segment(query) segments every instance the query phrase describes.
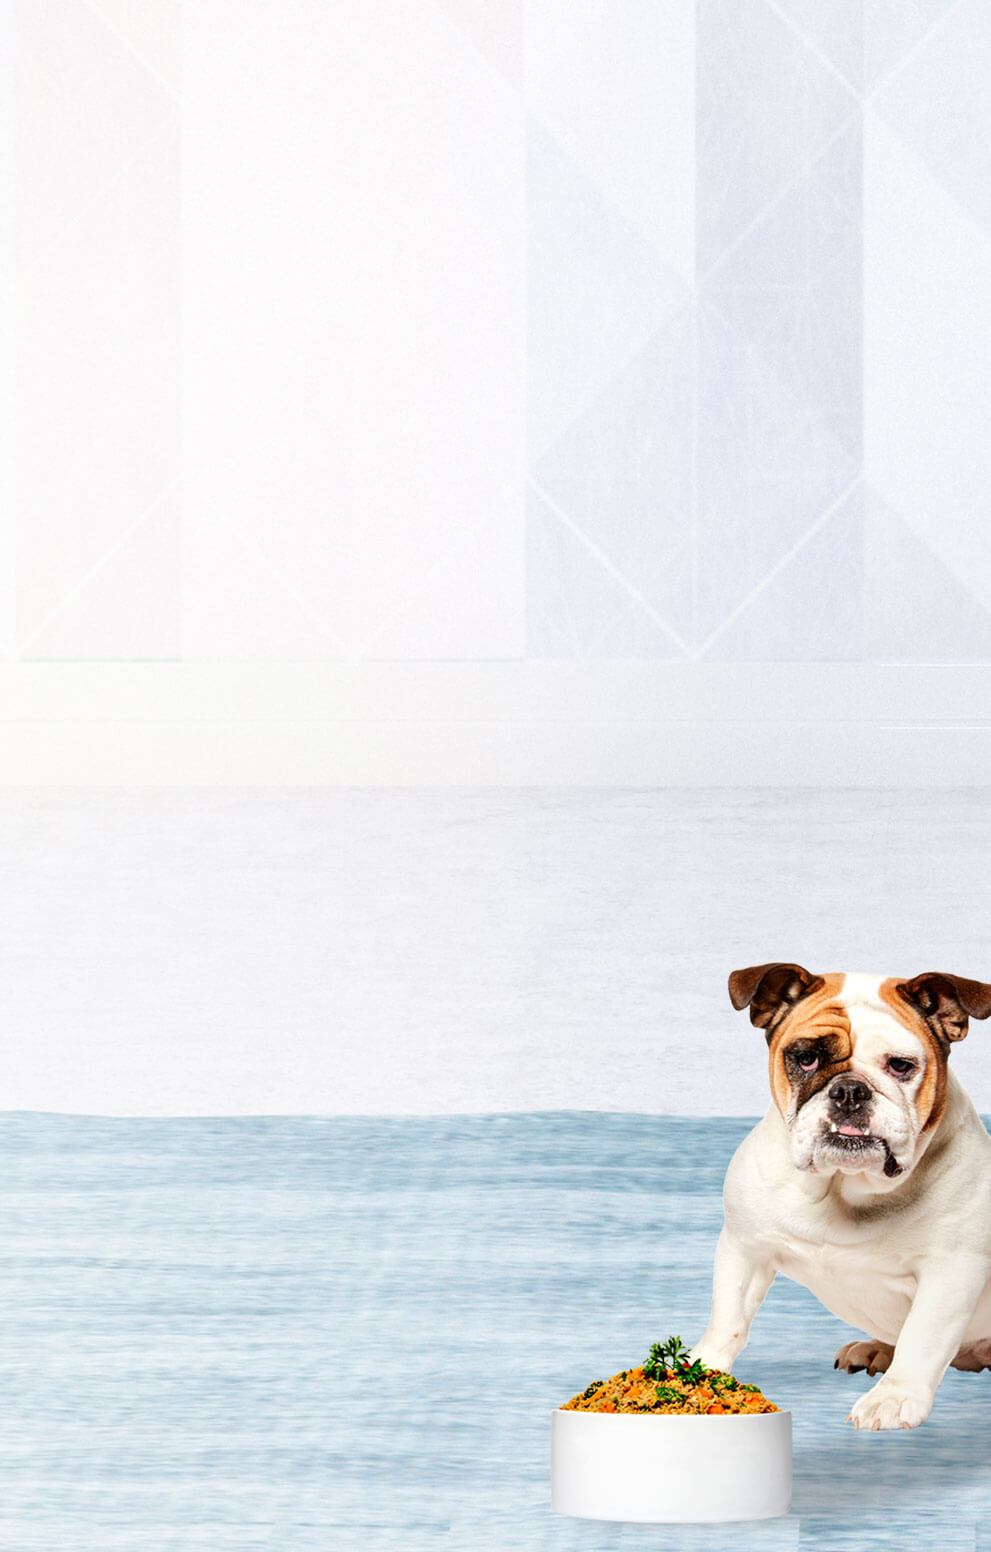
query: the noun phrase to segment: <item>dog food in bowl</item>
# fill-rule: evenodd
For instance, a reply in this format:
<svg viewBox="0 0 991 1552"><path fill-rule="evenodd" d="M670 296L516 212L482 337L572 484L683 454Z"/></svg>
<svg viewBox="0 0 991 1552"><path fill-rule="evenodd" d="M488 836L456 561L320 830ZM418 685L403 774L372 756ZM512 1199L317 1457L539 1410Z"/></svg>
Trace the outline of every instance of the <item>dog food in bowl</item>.
<svg viewBox="0 0 991 1552"><path fill-rule="evenodd" d="M558 1513L585 1518L648 1522L711 1522L762 1519L787 1513L791 1501L791 1415L733 1376L692 1362L678 1338L654 1345L645 1364L593 1384L551 1414L551 1504Z"/></svg>
<svg viewBox="0 0 991 1552"><path fill-rule="evenodd" d="M564 1404L562 1409L608 1413L641 1413L692 1415L748 1414L774 1412L780 1409L762 1395L758 1387L738 1381L733 1375L717 1370L709 1370L696 1360L693 1364L679 1337L669 1337L667 1343L653 1343L649 1356L642 1365L621 1372L604 1381L594 1381L583 1391Z"/></svg>

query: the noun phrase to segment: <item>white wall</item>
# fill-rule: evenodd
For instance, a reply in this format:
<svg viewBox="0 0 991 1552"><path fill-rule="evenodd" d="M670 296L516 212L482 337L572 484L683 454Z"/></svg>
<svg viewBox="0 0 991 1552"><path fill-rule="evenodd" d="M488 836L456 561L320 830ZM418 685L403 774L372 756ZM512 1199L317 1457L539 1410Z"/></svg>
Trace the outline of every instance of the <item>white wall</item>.
<svg viewBox="0 0 991 1552"><path fill-rule="evenodd" d="M983 779L991 614L989 413L991 16L976 0L811 5L805 0L375 0L252 0L5 0L0 216L7 476L0 597L2 781L703 781ZM808 731L770 746L761 726L775 708ZM914 737L937 726L953 752Z"/></svg>
<svg viewBox="0 0 991 1552"><path fill-rule="evenodd" d="M980 665L919 667L852 664L694 664L532 661L516 663L214 664L0 664L0 786L80 785L558 787L756 786L855 787L985 787L991 767L991 670Z"/></svg>
<svg viewBox="0 0 991 1552"><path fill-rule="evenodd" d="M707 1115L761 1113L769 1103L765 1038L728 1000L730 970L782 957L819 971L864 970L907 977L934 968L980 979L991 977L981 883L991 816L986 793L755 791L246 791L0 791L2 1108L135 1115L459 1113L571 1108ZM991 1023L975 1022L951 1063L983 1111L991 1111Z"/></svg>

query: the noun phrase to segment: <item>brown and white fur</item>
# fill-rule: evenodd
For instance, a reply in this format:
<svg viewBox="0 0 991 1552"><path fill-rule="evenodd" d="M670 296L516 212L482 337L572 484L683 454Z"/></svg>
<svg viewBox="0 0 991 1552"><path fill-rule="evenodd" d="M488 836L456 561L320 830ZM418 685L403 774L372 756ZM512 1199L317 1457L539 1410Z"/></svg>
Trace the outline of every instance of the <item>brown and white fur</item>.
<svg viewBox="0 0 991 1552"><path fill-rule="evenodd" d="M729 1369L746 1342L751 1322L778 1271L807 1286L827 1308L871 1339L841 1347L834 1363L850 1372L864 1368L883 1377L853 1405L849 1420L862 1429L912 1428L925 1421L946 1370L991 1368L991 1139L947 1061L951 1043L965 1037L969 1018L991 1015L991 986L934 971L905 980L860 974L815 975L796 964L776 963L735 971L728 980L731 998L767 1036L773 1104L730 1161L724 1189L725 1221L716 1252L711 1323L692 1353L710 1367Z"/></svg>

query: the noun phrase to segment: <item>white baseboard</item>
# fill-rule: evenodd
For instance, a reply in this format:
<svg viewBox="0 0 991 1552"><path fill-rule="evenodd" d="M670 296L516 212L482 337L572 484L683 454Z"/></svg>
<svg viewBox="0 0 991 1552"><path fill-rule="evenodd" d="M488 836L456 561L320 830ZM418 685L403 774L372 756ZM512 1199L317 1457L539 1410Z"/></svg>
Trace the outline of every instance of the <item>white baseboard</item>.
<svg viewBox="0 0 991 1552"><path fill-rule="evenodd" d="M969 786L991 784L991 665L882 666L861 664L697 664L532 661L472 663L31 663L0 665L0 785L664 786L675 785Z"/></svg>

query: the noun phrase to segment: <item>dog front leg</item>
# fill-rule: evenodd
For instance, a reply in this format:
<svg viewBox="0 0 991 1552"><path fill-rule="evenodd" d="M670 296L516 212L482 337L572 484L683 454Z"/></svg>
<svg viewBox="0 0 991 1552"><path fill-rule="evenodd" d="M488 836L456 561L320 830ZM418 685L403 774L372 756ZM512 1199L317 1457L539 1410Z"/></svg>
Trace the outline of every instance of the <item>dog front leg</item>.
<svg viewBox="0 0 991 1552"><path fill-rule="evenodd" d="M848 1417L855 1427L882 1430L917 1427L929 1415L937 1389L957 1351L991 1271L991 1266L984 1257L965 1262L949 1259L941 1265L928 1265L920 1271L916 1294L895 1346L893 1359L885 1375L855 1403Z"/></svg>
<svg viewBox="0 0 991 1552"><path fill-rule="evenodd" d="M727 1371L747 1341L751 1323L774 1279L775 1267L765 1256L744 1245L724 1226L718 1241L714 1265L712 1307L709 1326L690 1354L709 1368Z"/></svg>

